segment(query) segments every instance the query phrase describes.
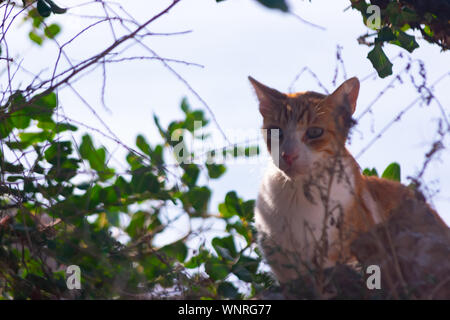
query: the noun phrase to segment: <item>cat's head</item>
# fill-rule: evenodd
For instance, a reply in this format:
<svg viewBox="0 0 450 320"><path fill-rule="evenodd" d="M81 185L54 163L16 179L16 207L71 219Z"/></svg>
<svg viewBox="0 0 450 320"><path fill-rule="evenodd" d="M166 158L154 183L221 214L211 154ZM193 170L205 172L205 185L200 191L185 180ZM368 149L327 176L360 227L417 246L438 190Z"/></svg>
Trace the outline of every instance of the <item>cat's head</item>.
<svg viewBox="0 0 450 320"><path fill-rule="evenodd" d="M344 149L348 133L353 121L351 117L355 110L359 89L359 80L355 77L347 80L342 84L330 95L325 95L310 91L291 94L286 94L268 87L249 77L260 103L259 110L263 117L263 133L269 150L276 165L289 176L293 177L310 173L315 162L328 159L336 155Z"/></svg>

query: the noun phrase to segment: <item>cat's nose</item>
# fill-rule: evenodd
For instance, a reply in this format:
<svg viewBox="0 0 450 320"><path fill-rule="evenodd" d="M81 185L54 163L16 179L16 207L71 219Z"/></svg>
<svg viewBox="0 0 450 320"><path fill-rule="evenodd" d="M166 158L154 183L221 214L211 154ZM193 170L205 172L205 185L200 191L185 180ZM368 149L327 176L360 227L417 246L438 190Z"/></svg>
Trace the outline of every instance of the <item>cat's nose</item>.
<svg viewBox="0 0 450 320"><path fill-rule="evenodd" d="M298 158L298 155L293 153L290 153L282 152L282 155L281 155L284 161L286 162L288 166L291 166L294 161Z"/></svg>

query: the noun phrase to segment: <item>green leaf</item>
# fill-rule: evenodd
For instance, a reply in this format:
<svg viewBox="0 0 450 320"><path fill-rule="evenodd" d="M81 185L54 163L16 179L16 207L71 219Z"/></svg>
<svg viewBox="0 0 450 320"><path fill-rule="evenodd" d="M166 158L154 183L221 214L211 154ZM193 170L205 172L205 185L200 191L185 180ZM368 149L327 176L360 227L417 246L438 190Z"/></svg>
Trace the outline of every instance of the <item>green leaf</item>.
<svg viewBox="0 0 450 320"><path fill-rule="evenodd" d="M52 92L46 95L39 96L33 104L29 105L24 108L29 116L33 119L40 121L52 122L51 117L58 103L57 97L55 93Z"/></svg>
<svg viewBox="0 0 450 320"><path fill-rule="evenodd" d="M119 225L119 213L118 211L110 210L105 210L106 216L109 223L112 226L118 227Z"/></svg>
<svg viewBox="0 0 450 320"><path fill-rule="evenodd" d="M189 187L191 187L195 186L199 176L200 170L197 165L193 164L190 164L186 165L181 166L183 167L184 173L181 178L184 183Z"/></svg>
<svg viewBox="0 0 450 320"><path fill-rule="evenodd" d="M219 164L206 164L206 169L207 167L209 177L212 179L216 179L220 177L225 173L226 169L227 168L223 165Z"/></svg>
<svg viewBox="0 0 450 320"><path fill-rule="evenodd" d="M231 191L226 194L225 201L224 203L219 205L219 211L222 215L223 217L228 218L233 217L231 216L237 215L241 216L243 213L243 211L241 207L241 201L238 197L235 191Z"/></svg>
<svg viewBox="0 0 450 320"><path fill-rule="evenodd" d="M42 37L41 37L34 32L32 31L30 31L29 34L29 38L34 42L39 45L42 45L43 41Z"/></svg>
<svg viewBox="0 0 450 320"><path fill-rule="evenodd" d="M45 159L50 163L55 165L56 164L62 161L62 159L67 158L72 152L72 145L70 141L61 141L59 142L54 142L44 153Z"/></svg>
<svg viewBox="0 0 450 320"><path fill-rule="evenodd" d="M376 70L379 76L379 77L383 78L392 74L392 64L384 53L380 44L375 44L374 48L368 53L367 57L371 62L373 66Z"/></svg>
<svg viewBox="0 0 450 320"><path fill-rule="evenodd" d="M362 175L370 176L374 176L378 177L378 173L376 169L375 168L369 169L370 168L365 168L362 173L364 174Z"/></svg>
<svg viewBox="0 0 450 320"><path fill-rule="evenodd" d="M169 266L164 263L159 259L157 255L153 254L151 254L142 261L141 263L144 269L144 273L149 281L154 281L156 277L160 276L167 272Z"/></svg>
<svg viewBox="0 0 450 320"><path fill-rule="evenodd" d="M12 131L14 126L10 118L11 117L5 117L7 118L0 119L0 138L3 139L7 137Z"/></svg>
<svg viewBox="0 0 450 320"><path fill-rule="evenodd" d="M378 36L377 34L376 42L388 42L396 39L396 38L390 27L384 27L378 31Z"/></svg>
<svg viewBox="0 0 450 320"><path fill-rule="evenodd" d="M402 31L398 31L397 37L397 41L392 41L391 43L395 44L405 49L409 52L411 52L415 50L415 49L419 47L418 43L416 41L414 36L409 35Z"/></svg>
<svg viewBox="0 0 450 320"><path fill-rule="evenodd" d="M202 248L200 248L199 253L191 258L189 261L184 264L185 267L191 269L200 267L201 265L207 261L210 255L208 251Z"/></svg>
<svg viewBox="0 0 450 320"><path fill-rule="evenodd" d="M26 145L31 145L39 142L43 142L49 140L51 140L54 136L54 134L50 132L44 131L40 132L25 132L19 133L19 137L22 143Z"/></svg>
<svg viewBox="0 0 450 320"><path fill-rule="evenodd" d="M251 244L253 239L252 234L252 224L246 224L245 226L241 220L237 220L236 222L232 223L227 223L226 228L227 232L231 232L232 229L236 230L237 233L244 237L247 243L247 244Z"/></svg>
<svg viewBox="0 0 450 320"><path fill-rule="evenodd" d="M87 134L82 136L82 142L79 148L80 154L82 158L88 160L91 155L91 153L95 151L95 149L93 145L92 138L88 135Z"/></svg>
<svg viewBox="0 0 450 320"><path fill-rule="evenodd" d="M12 173L23 173L24 168L23 165L19 164L17 165L4 161L3 160L0 164L0 169L5 172Z"/></svg>
<svg viewBox="0 0 450 320"><path fill-rule="evenodd" d="M52 11L50 6L43 0L38 0L37 3L37 8L38 12L42 17L46 17L50 16L50 15Z"/></svg>
<svg viewBox="0 0 450 320"><path fill-rule="evenodd" d="M181 102L181 103L180 107L185 114L188 114L190 110L190 106L186 97L184 97Z"/></svg>
<svg viewBox="0 0 450 320"><path fill-rule="evenodd" d="M212 241L212 245L216 251L218 255L226 260L233 260L236 256L237 254L234 242L233 236L229 235L231 236L223 237L224 238L215 237Z"/></svg>
<svg viewBox="0 0 450 320"><path fill-rule="evenodd" d="M47 121L43 120L38 122L37 127L43 129L47 131L51 131L55 133L58 133L66 131L77 131L78 129L77 127L68 123L66 123L60 122L56 123L52 121Z"/></svg>
<svg viewBox="0 0 450 320"><path fill-rule="evenodd" d="M110 186L103 188L100 192L100 199L106 206L116 204L118 201L120 197L120 192L113 187L115 186Z"/></svg>
<svg viewBox="0 0 450 320"><path fill-rule="evenodd" d="M24 129L28 127L30 123L31 119L31 118L26 112L26 110L22 109L19 110L11 114L11 121L14 126L15 127L19 129Z"/></svg>
<svg viewBox="0 0 450 320"><path fill-rule="evenodd" d="M236 287L232 284L229 282L225 281L219 284L218 291L219 295L223 296L223 297L231 299L235 299L240 296L240 295Z"/></svg>
<svg viewBox="0 0 450 320"><path fill-rule="evenodd" d="M249 200L242 203L243 214L240 216L247 220L252 220L254 215L255 200Z"/></svg>
<svg viewBox="0 0 450 320"><path fill-rule="evenodd" d="M399 163L393 162L386 168L382 175L382 178L384 178L400 182L401 176L401 172Z"/></svg>
<svg viewBox="0 0 450 320"><path fill-rule="evenodd" d="M52 39L58 34L60 33L61 29L59 25L55 24L50 24L52 25L47 26L44 30L45 35L49 38Z"/></svg>
<svg viewBox="0 0 450 320"><path fill-rule="evenodd" d="M288 12L289 10L289 8L285 0L257 0L258 2L267 7L273 9L278 9L284 12Z"/></svg>
<svg viewBox="0 0 450 320"><path fill-rule="evenodd" d="M106 159L106 149L102 147L98 149L95 149L92 140L90 136L86 134L82 138L82 142L79 148L80 154L82 158L88 160L89 164L90 164L91 168L99 172L99 174L103 172L107 173L107 176L110 176L109 169L107 168L105 163Z"/></svg>
<svg viewBox="0 0 450 320"><path fill-rule="evenodd" d="M247 282L251 282L253 280L253 276L256 272L257 270L259 265L259 261L253 258L248 257L243 255L241 255L237 263L232 267L232 271L237 277L243 281Z"/></svg>
<svg viewBox="0 0 450 320"><path fill-rule="evenodd" d="M32 23L34 28L39 28L44 20L45 19L41 16L36 14L37 15L33 14L32 15L33 23Z"/></svg>
<svg viewBox="0 0 450 320"><path fill-rule="evenodd" d="M53 92L49 93L49 94L41 96L36 104L42 106L52 109L56 108L57 106L57 97L55 93Z"/></svg>
<svg viewBox="0 0 450 320"><path fill-rule="evenodd" d="M188 250L187 251L187 247L184 242L180 241L177 241L173 243L165 246L158 251L165 253L168 257L174 258L177 261L182 263L186 259Z"/></svg>
<svg viewBox="0 0 450 320"><path fill-rule="evenodd" d="M187 193L183 194L182 198L181 198L184 204L190 205L194 208L196 215L200 215L206 212L209 200L211 196L211 191L207 186L200 187L196 186L191 188Z"/></svg>
<svg viewBox="0 0 450 320"><path fill-rule="evenodd" d="M206 261L205 264L205 269L206 273L210 276L211 279L216 281L219 280L223 280L229 273L229 267L217 258L216 257L212 257Z"/></svg>
<svg viewBox="0 0 450 320"><path fill-rule="evenodd" d="M185 129L193 133L195 129L199 129L206 126L207 125L209 121L205 118L204 113L202 110L196 110L186 113L186 119L180 125Z"/></svg>
<svg viewBox="0 0 450 320"><path fill-rule="evenodd" d="M145 170L137 170L132 173L131 185L135 193L143 193L147 191L154 193L158 193L160 189L160 185L158 179L152 172L145 168Z"/></svg>
<svg viewBox="0 0 450 320"><path fill-rule="evenodd" d="M148 213L144 211L139 211L135 213L134 213L131 220L129 224L125 230L131 238L135 238L136 237L143 231L145 222L148 216Z"/></svg>
<svg viewBox="0 0 450 320"><path fill-rule="evenodd" d="M430 36L428 37L432 37L434 36L434 32L431 29L429 25L425 25L424 29L423 29L426 35Z"/></svg>
<svg viewBox="0 0 450 320"><path fill-rule="evenodd" d="M62 14L66 12L67 10L66 8L62 8L57 5L51 0L46 0L50 7L52 12L56 14Z"/></svg>
<svg viewBox="0 0 450 320"><path fill-rule="evenodd" d="M151 156L152 152L150 145L148 143L143 135L138 135L136 139L136 144L139 149L146 154L150 156Z"/></svg>

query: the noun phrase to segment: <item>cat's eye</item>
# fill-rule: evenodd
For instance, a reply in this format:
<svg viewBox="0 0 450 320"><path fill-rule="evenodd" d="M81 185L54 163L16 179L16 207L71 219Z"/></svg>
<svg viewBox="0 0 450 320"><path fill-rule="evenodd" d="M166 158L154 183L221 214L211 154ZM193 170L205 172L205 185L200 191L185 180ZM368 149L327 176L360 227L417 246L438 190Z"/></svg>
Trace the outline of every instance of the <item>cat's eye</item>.
<svg viewBox="0 0 450 320"><path fill-rule="evenodd" d="M268 130L268 137L269 139L274 138L278 138L280 141L283 137L283 132L281 128L277 127L270 127Z"/></svg>
<svg viewBox="0 0 450 320"><path fill-rule="evenodd" d="M318 138L322 135L324 131L323 128L315 127L311 127L306 130L306 135L309 139L313 139Z"/></svg>

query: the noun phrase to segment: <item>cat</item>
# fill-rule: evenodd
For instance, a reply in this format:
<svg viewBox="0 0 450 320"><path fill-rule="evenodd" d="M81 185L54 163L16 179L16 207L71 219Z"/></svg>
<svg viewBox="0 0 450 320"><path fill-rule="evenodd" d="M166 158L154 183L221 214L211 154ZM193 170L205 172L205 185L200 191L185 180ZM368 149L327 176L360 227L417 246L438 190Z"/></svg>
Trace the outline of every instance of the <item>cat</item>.
<svg viewBox="0 0 450 320"><path fill-rule="evenodd" d="M362 175L359 166L345 146L349 131L354 122L351 115L355 112L360 85L359 80L355 77L346 80L330 96L311 91L287 94L272 89L249 77L259 101L259 110L263 118L263 134L271 157L260 187L255 208L255 222L260 248L279 283L287 283L298 278L303 272L331 267L338 262L345 263L353 260L350 250L350 244L358 234L387 219L392 209L404 199L414 196L414 191L398 182L372 176ZM446 225L436 212L436 217L442 225Z"/></svg>

